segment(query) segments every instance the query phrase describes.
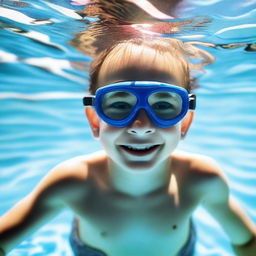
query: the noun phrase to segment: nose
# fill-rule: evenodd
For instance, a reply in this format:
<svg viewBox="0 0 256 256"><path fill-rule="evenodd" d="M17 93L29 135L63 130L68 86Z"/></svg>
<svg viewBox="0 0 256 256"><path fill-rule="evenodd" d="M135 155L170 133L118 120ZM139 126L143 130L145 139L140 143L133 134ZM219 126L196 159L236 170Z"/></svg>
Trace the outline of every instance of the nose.
<svg viewBox="0 0 256 256"><path fill-rule="evenodd" d="M127 132L130 134L141 136L153 134L155 132L155 128L147 114L145 110L141 109L138 113L135 119L130 125L128 128Z"/></svg>

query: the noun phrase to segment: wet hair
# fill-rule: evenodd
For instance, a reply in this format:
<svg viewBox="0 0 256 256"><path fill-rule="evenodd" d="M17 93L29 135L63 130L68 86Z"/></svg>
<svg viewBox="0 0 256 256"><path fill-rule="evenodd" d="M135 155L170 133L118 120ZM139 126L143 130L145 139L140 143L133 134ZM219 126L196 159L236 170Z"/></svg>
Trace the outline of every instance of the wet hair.
<svg viewBox="0 0 256 256"><path fill-rule="evenodd" d="M189 91L195 86L194 80L190 75L192 69L200 69L205 65L213 62L213 57L207 52L196 47L189 43L184 43L178 39L170 38L135 38L121 42L120 42L101 52L94 60L91 65L89 90L91 94L94 94L98 87L98 80L101 69L107 67L109 73L118 70L118 68L127 67L132 63L144 68L148 68L153 67L164 72L172 72L170 71L182 72L182 77L181 86ZM201 61L197 61L195 65L189 60L192 59L201 59Z"/></svg>

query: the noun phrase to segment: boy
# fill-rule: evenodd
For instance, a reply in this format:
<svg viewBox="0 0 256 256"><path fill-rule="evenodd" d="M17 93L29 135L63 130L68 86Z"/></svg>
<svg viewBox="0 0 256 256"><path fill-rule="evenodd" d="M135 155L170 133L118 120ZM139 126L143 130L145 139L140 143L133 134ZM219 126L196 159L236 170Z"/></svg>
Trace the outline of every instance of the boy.
<svg viewBox="0 0 256 256"><path fill-rule="evenodd" d="M97 89L96 97L85 97L84 104L96 106L86 108L86 113L94 138L99 138L104 150L87 156L80 156L59 164L42 180L35 190L0 219L0 245L3 254L9 251L41 225L65 207L71 208L76 216L71 237L71 244L75 255L118 256L184 256L193 255L195 240L195 232L191 218L194 209L201 203L219 222L229 237L237 256L256 256L255 227L230 197L226 182L216 163L207 157L174 151L180 139L185 136L193 119L193 110L195 106L195 97L186 92L190 90L189 79L189 65L186 59L186 49L178 40L151 39L153 40L136 39L122 42L101 54L94 62L92 66L90 91L93 95Z"/></svg>

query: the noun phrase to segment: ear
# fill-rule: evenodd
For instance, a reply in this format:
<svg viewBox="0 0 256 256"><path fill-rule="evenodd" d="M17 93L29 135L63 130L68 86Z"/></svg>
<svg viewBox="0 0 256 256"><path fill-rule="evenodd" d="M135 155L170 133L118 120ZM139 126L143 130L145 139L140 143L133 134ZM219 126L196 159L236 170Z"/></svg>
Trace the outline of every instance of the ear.
<svg viewBox="0 0 256 256"><path fill-rule="evenodd" d="M85 109L85 113L89 122L92 132L94 137L97 138L99 137L99 129L100 121L96 112L93 108L88 107L86 108Z"/></svg>
<svg viewBox="0 0 256 256"><path fill-rule="evenodd" d="M184 119L182 120L181 125L181 137L183 140L186 135L193 120L194 116L194 111L189 111L186 115Z"/></svg>

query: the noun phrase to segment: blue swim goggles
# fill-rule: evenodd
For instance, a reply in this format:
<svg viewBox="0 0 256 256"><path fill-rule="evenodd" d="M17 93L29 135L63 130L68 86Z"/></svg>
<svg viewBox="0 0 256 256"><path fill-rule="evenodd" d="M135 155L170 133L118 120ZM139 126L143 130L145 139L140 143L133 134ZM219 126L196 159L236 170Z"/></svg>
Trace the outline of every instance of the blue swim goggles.
<svg viewBox="0 0 256 256"><path fill-rule="evenodd" d="M98 89L95 96L90 95L83 98L83 104L86 106L94 106L99 117L108 124L115 127L125 127L132 123L140 109L144 109L154 124L159 127L164 128L171 127L178 123L186 114L189 108L190 109L194 110L196 105L196 98L194 94L189 94L184 88L165 83L150 81L126 81L113 84L107 85Z"/></svg>

